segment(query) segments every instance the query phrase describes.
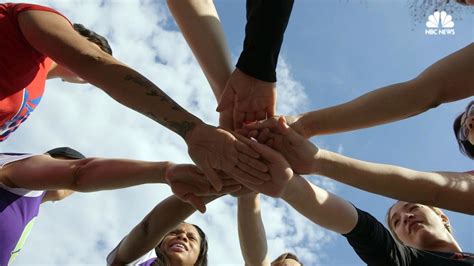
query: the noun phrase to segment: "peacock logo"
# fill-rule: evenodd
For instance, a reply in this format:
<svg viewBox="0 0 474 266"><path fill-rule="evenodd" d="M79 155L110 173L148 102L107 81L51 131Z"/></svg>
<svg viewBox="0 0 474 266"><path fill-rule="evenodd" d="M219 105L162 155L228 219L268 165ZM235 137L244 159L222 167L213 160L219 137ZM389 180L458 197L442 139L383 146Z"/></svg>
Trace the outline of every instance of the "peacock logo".
<svg viewBox="0 0 474 266"><path fill-rule="evenodd" d="M445 11L437 11L433 13L433 14L429 16L427 21L426 24L427 29L425 30L425 34L428 35L455 35L453 18Z"/></svg>
<svg viewBox="0 0 474 266"><path fill-rule="evenodd" d="M441 23L441 27L444 28L452 28L454 27L454 23L452 20L452 16L447 14L445 11L437 11L428 17L428 21L426 22L426 26L429 28L439 28L439 24Z"/></svg>

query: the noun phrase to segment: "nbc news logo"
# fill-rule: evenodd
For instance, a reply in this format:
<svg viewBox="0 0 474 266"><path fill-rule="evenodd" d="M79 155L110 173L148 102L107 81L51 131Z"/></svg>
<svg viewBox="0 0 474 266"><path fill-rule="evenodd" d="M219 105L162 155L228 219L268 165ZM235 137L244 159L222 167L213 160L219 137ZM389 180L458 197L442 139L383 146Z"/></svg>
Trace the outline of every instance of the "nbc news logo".
<svg viewBox="0 0 474 266"><path fill-rule="evenodd" d="M425 29L425 34L428 35L455 35L454 24L452 20L452 16L447 14L445 11L437 11L428 17L428 22L427 20L426 25L427 29Z"/></svg>

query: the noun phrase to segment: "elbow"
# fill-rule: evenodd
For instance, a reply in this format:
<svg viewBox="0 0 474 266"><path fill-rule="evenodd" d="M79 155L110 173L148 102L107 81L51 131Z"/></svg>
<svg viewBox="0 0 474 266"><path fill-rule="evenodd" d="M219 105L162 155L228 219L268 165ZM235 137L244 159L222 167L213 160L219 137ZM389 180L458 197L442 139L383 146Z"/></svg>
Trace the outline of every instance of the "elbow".
<svg viewBox="0 0 474 266"><path fill-rule="evenodd" d="M110 62L113 58L112 56L102 51L98 50L92 50L81 54L81 61L84 67L93 67L105 65Z"/></svg>
<svg viewBox="0 0 474 266"><path fill-rule="evenodd" d="M426 79L421 73L421 75L413 79L406 82L405 83L406 88L412 91L407 95L413 95L409 97L416 101L415 105L418 106L418 110L417 110L410 116L413 116L435 108L444 103L447 102L447 96L445 92L446 90L446 86L440 83L436 85L434 81Z"/></svg>
<svg viewBox="0 0 474 266"><path fill-rule="evenodd" d="M72 178L70 183L70 187L69 189L80 192L88 192L95 191L94 188L89 185L87 181L90 177L93 171L95 158L87 158L85 159L75 160L71 166L72 172Z"/></svg>

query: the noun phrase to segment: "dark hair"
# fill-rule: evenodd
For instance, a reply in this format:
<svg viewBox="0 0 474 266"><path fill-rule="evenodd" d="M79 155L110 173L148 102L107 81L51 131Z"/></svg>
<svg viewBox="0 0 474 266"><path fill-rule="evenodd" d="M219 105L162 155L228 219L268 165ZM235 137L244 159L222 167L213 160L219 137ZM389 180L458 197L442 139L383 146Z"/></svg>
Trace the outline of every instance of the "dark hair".
<svg viewBox="0 0 474 266"><path fill-rule="evenodd" d="M195 266L207 266L208 264L207 254L208 250L208 245L207 238L203 230L198 226L194 224L190 224L195 227L198 232L200 236L201 241L200 244L200 249L198 257ZM158 245L159 248L156 248L155 251L157 255L157 259L156 264L160 266L169 266L171 265L168 258L165 253L161 250L161 246L164 239L165 238L163 238Z"/></svg>
<svg viewBox="0 0 474 266"><path fill-rule="evenodd" d="M459 138L459 134L462 126L461 124L461 120L462 116L466 113L467 109L466 111L457 116L453 123L453 130L461 153L474 160L474 145L473 145L468 141L470 140L460 140ZM474 102L474 101L472 101L468 104L466 109L470 107Z"/></svg>
<svg viewBox="0 0 474 266"><path fill-rule="evenodd" d="M47 151L46 153L53 157L53 158L62 157L70 159L84 159L85 157L83 154L76 150L69 147L60 147Z"/></svg>
<svg viewBox="0 0 474 266"><path fill-rule="evenodd" d="M75 24L77 23L73 24L73 28L80 34L85 37L91 42L95 43L96 44L105 52L111 55L112 55L112 50L106 38L100 35L95 32L88 29L81 24Z"/></svg>
<svg viewBox="0 0 474 266"><path fill-rule="evenodd" d="M288 252L286 252L279 256L273 261L270 263L272 264L280 262L286 259L292 259L296 261L302 266L303 266L303 264L298 258L295 254Z"/></svg>

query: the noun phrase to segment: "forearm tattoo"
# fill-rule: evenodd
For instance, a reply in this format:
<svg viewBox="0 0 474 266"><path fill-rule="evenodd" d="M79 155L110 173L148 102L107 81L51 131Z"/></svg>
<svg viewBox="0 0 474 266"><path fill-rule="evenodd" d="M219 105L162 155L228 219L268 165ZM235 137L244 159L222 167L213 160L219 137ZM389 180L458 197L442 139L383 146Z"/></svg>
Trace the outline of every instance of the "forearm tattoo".
<svg viewBox="0 0 474 266"><path fill-rule="evenodd" d="M193 129L196 125L196 123L187 121L177 122L169 121L166 117L162 119L162 118L155 116L152 112L148 112L144 114L153 120L158 122L163 125L164 125L172 130L182 137L185 138L186 134Z"/></svg>
<svg viewBox="0 0 474 266"><path fill-rule="evenodd" d="M175 102L167 95L157 87L153 83L147 79L141 76L137 75L134 76L130 75L126 75L124 80L132 82L138 85L146 90L145 94L148 96L159 97L160 101L168 104L171 109L180 112L187 111ZM188 132L192 130L196 125L196 123L187 121L178 122L174 121L171 121L165 117L161 117L154 114L153 112L145 110L140 110L140 112L153 120L158 122L163 125L172 130L184 138Z"/></svg>

